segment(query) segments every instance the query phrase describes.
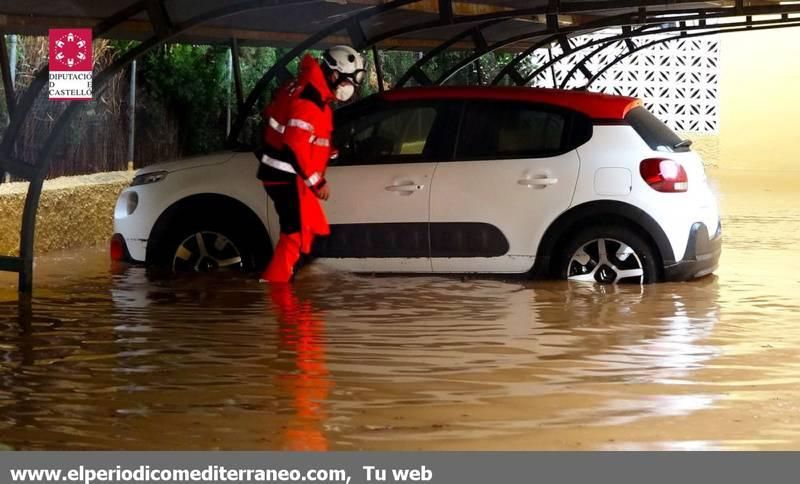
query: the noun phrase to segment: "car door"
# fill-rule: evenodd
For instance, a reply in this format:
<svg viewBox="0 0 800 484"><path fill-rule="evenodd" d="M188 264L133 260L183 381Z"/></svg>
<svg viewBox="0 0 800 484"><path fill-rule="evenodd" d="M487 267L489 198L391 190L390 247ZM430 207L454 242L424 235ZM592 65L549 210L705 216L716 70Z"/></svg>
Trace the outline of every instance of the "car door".
<svg viewBox="0 0 800 484"><path fill-rule="evenodd" d="M318 241L313 252L325 263L344 270L386 272L431 272L429 245L429 199L434 170L443 139L440 134L442 105L436 101L368 102L363 106L356 106L337 116L334 144L340 154L329 168L326 177L331 188L331 196L325 207L331 226L331 235Z"/></svg>
<svg viewBox="0 0 800 484"><path fill-rule="evenodd" d="M570 205L578 177L579 160L575 147L591 135L591 122L580 114L554 107L510 101L465 101L455 153L451 161L442 162L437 166L431 198L431 237L432 267L435 272L524 272L532 267L539 241L552 221Z"/></svg>

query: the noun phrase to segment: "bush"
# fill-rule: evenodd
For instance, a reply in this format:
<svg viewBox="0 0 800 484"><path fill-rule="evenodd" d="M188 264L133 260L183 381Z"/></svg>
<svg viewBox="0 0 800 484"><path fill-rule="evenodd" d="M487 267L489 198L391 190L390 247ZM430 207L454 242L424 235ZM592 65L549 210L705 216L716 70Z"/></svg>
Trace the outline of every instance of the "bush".
<svg viewBox="0 0 800 484"><path fill-rule="evenodd" d="M169 109L177 113L179 121L179 143L186 154L205 153L222 149L224 145L225 135L225 119L228 76L227 71L228 48L221 46L203 46L176 44L165 46L144 57L141 63L140 74L143 86L154 101L161 102Z"/></svg>

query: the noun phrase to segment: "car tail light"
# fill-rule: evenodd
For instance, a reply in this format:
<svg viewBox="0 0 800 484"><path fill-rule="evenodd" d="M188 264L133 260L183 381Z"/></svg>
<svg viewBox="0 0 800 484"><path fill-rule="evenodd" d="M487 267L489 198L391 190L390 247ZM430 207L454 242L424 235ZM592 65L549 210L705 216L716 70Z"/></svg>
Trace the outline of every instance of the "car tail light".
<svg viewBox="0 0 800 484"><path fill-rule="evenodd" d="M123 238L120 234L116 234L111 238L110 245L110 254L111 260L117 262L125 260L125 252L126 252Z"/></svg>
<svg viewBox="0 0 800 484"><path fill-rule="evenodd" d="M674 160L661 158L652 158L643 160L640 164L640 173L645 182L657 191L666 193L685 192L688 190L688 176L683 166Z"/></svg>

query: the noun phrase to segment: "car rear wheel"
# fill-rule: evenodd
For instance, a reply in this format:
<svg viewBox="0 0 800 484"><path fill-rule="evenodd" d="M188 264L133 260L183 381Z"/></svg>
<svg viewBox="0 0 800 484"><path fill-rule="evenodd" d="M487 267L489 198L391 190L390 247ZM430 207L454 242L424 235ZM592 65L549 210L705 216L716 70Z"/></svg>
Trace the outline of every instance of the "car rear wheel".
<svg viewBox="0 0 800 484"><path fill-rule="evenodd" d="M560 278L574 281L607 284L629 283L636 284L646 284L658 281L658 269L656 252L646 240L630 228L618 226L594 226L580 231L566 243L557 263L558 274Z"/></svg>

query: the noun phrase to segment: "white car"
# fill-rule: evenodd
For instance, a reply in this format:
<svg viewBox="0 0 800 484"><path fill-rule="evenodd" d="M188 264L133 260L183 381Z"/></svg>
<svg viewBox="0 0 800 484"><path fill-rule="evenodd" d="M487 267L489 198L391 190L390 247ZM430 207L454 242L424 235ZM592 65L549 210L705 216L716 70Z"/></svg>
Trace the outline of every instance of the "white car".
<svg viewBox="0 0 800 484"><path fill-rule="evenodd" d="M384 92L336 111L334 144L341 153L325 173L332 192L324 206L331 224L331 236L316 241L313 255L321 262L347 271L403 273L516 273L541 278L566 278L607 283L688 280L714 272L722 249L718 205L708 185L701 157L635 99L587 92L505 87L422 87ZM257 272L267 264L279 233L277 214L255 175L258 161L251 153L226 153L151 165L138 171L131 186L123 191L116 206L112 258L158 265L177 270L206 271L226 267Z"/></svg>

